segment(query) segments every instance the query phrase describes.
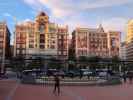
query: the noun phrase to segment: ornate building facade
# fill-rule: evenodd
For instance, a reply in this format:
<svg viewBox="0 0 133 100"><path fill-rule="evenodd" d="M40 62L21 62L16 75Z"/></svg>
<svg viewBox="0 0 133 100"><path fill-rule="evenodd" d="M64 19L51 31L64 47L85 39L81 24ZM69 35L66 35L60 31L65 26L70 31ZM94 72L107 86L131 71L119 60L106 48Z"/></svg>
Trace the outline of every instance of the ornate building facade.
<svg viewBox="0 0 133 100"><path fill-rule="evenodd" d="M15 30L15 38L14 45L15 47L14 52L14 56L22 55L23 56L28 58L31 57L35 56L36 57L60 57L58 58L62 57L63 59L67 59L68 53L68 27L66 26L58 26L57 24L49 22L49 18L44 12L40 12L38 16L35 18L35 22L33 22L29 21L21 24L17 24Z"/></svg>
<svg viewBox="0 0 133 100"><path fill-rule="evenodd" d="M83 56L90 56L88 57L94 56L98 56L103 58L115 56L119 56L119 45L120 41L119 37L120 35L119 33L121 32L110 32L106 33L103 28L102 25L99 25L99 27L94 29L95 28L77 28L73 31L72 36L73 47L75 52L76 57ZM111 42L112 38L113 40L114 38L113 43L115 43L114 49L110 48L112 47L110 42ZM116 49L117 47L117 51Z"/></svg>
<svg viewBox="0 0 133 100"><path fill-rule="evenodd" d="M6 59L9 59L11 55L10 48L10 33L8 28L6 22L0 22L0 73L4 73L4 67L5 63L4 65Z"/></svg>
<svg viewBox="0 0 133 100"><path fill-rule="evenodd" d="M118 31L109 31L108 34L108 43L109 53L109 57L114 57L115 56L119 57L120 45L120 34L122 34Z"/></svg>

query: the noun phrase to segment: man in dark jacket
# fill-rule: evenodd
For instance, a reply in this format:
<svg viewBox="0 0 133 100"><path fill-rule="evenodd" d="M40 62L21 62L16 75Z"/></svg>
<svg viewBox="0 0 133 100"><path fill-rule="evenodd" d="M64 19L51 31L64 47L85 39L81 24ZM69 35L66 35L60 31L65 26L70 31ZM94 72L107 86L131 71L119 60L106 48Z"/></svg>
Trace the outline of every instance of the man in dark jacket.
<svg viewBox="0 0 133 100"><path fill-rule="evenodd" d="M123 78L125 84L127 81L127 76L125 72L123 74Z"/></svg>
<svg viewBox="0 0 133 100"><path fill-rule="evenodd" d="M133 72L129 71L128 74L128 76L130 84L132 84L133 76Z"/></svg>
<svg viewBox="0 0 133 100"><path fill-rule="evenodd" d="M54 88L53 93L56 93L56 90L58 90L58 94L60 94L60 79L58 75L55 75L54 78L55 83L54 84Z"/></svg>

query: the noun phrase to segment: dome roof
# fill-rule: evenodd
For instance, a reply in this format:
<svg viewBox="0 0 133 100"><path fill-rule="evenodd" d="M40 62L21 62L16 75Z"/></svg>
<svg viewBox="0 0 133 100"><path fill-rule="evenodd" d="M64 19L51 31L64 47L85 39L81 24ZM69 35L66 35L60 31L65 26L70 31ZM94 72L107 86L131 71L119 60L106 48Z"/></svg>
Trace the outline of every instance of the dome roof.
<svg viewBox="0 0 133 100"><path fill-rule="evenodd" d="M41 12L37 15L40 16L46 16L48 15L44 12Z"/></svg>

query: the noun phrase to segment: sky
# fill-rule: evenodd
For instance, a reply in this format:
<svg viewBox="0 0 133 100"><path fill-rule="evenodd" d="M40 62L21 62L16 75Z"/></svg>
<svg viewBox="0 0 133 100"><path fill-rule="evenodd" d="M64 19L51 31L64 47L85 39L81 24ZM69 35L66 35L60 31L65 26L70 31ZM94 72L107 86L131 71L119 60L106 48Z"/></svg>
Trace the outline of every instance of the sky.
<svg viewBox="0 0 133 100"><path fill-rule="evenodd" d="M114 30L123 32L122 33L121 36L122 39L120 40L125 41L127 23L129 20L133 18L133 0L0 0L0 21L6 21L10 30L11 34L11 41L13 44L13 33L15 29L15 24L18 23L24 22L28 20L34 20L35 16L41 11L43 11L49 16L50 20L50 22L52 22L63 25L67 25L69 26L70 34L76 27L95 28L96 28L100 25L98 24L102 24L106 32L107 31L111 30L116 31Z"/></svg>

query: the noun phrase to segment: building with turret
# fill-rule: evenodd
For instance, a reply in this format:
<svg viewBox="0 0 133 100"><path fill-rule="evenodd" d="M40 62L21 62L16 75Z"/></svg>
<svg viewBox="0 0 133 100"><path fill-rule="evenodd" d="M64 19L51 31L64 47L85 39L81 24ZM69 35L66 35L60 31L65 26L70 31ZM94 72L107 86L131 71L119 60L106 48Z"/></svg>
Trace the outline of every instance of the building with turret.
<svg viewBox="0 0 133 100"><path fill-rule="evenodd" d="M23 56L27 58L32 57L43 57L47 58L54 57L63 59L67 59L68 53L68 27L66 26L59 26L58 24L52 23L49 20L49 18L47 14L43 12L41 12L36 16L35 21L29 21L19 24L18 23L15 27L15 31L14 52L14 56Z"/></svg>

